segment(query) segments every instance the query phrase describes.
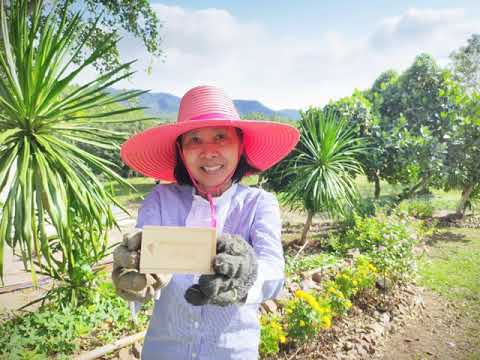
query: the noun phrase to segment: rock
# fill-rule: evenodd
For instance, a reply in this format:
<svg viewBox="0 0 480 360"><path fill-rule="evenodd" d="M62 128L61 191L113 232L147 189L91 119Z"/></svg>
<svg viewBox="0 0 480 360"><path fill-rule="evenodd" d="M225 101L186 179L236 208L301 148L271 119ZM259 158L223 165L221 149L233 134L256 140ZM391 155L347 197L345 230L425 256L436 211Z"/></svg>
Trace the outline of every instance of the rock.
<svg viewBox="0 0 480 360"><path fill-rule="evenodd" d="M265 309L267 313L274 313L276 312L278 308L276 302L273 300L267 300L261 304L262 308L264 308Z"/></svg>
<svg viewBox="0 0 480 360"><path fill-rule="evenodd" d="M378 277L376 281L376 287L381 290L387 291L391 290L392 286L392 281L387 278L382 277Z"/></svg>
<svg viewBox="0 0 480 360"><path fill-rule="evenodd" d="M358 344L356 346L355 344L355 349L356 353L361 357L359 358L366 358L367 356L367 352L363 347L362 345Z"/></svg>
<svg viewBox="0 0 480 360"><path fill-rule="evenodd" d="M129 348L123 348L119 351L118 358L119 356L119 360L132 360L132 358L133 358L128 349Z"/></svg>
<svg viewBox="0 0 480 360"><path fill-rule="evenodd" d="M347 252L347 256L352 258L354 259L358 257L359 255L360 257L360 250L357 248L352 248L354 249L349 249Z"/></svg>
<svg viewBox="0 0 480 360"><path fill-rule="evenodd" d="M382 313L380 316L380 320L382 321L383 325L384 325L390 322L391 318L389 314L387 313Z"/></svg>
<svg viewBox="0 0 480 360"><path fill-rule="evenodd" d="M275 300L277 303L278 305L278 302L284 300L288 300L290 297L290 293L286 290L288 289L283 288L282 289L278 295L277 296Z"/></svg>
<svg viewBox="0 0 480 360"><path fill-rule="evenodd" d="M317 272L315 272L312 276L312 280L316 282L317 283L321 283L323 280L323 272L319 271Z"/></svg>
<svg viewBox="0 0 480 360"><path fill-rule="evenodd" d="M140 343L135 343L132 347L132 352L135 357L135 358L139 359L141 358L142 346Z"/></svg>
<svg viewBox="0 0 480 360"><path fill-rule="evenodd" d="M317 283L310 279L304 279L300 284L303 291L307 291L311 289L316 289L317 287Z"/></svg>

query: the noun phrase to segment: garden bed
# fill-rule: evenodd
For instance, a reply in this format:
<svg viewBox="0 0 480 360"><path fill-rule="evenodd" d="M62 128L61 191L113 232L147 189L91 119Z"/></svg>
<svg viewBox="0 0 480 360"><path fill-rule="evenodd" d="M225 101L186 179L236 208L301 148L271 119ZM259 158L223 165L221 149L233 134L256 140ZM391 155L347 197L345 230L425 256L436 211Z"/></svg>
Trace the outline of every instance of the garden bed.
<svg viewBox="0 0 480 360"><path fill-rule="evenodd" d="M350 227L333 226L329 224L316 224L308 246L298 255L298 251L302 244L295 240L285 244L287 284L279 300L268 302L262 305L262 331L270 329L270 349L264 345L269 341L262 335L262 359L268 359L340 359L369 359L379 355L386 338L406 324L408 320L424 312L421 294L423 290L414 286L411 281L386 281L384 274L388 266L398 272L410 263L404 259L425 234L420 227L415 226L416 220L405 217L387 217L381 216L367 220L358 218ZM144 305L138 325L133 324L127 304L115 294L108 280L103 284L95 302L85 307L63 309L48 307L33 313L17 313L18 317L2 322L1 347L9 359L43 358L54 356L60 359L70 359L145 330L152 304ZM98 357L102 359L119 359L140 358L142 339L132 344ZM385 252L384 258L373 258L376 264L371 263L368 246L374 249L408 240L414 239L404 252ZM312 323L309 331L305 331L304 325L309 319L318 320L319 324ZM301 226L286 226L293 230L291 234L298 237ZM357 240L372 242L360 251ZM317 314L313 311L317 304L323 308ZM386 261L389 256L399 257L394 262ZM340 245L335 236L341 236L344 241ZM353 285L354 281L363 282L363 286ZM396 239L389 238L395 233ZM398 228L400 222L404 228Z"/></svg>

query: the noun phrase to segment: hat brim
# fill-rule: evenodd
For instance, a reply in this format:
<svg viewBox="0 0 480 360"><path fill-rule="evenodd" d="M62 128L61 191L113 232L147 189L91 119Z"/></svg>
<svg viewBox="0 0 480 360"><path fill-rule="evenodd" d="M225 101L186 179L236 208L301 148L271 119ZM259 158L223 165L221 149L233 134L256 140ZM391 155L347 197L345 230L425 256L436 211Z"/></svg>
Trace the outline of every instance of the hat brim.
<svg viewBox="0 0 480 360"><path fill-rule="evenodd" d="M248 163L260 171L264 171L277 163L287 155L295 146L299 139L299 131L294 127L287 124L267 121L245 120L198 120L167 124L151 128L133 136L121 146L121 158L131 168L144 175L158 180L175 181L174 174L174 169L176 162L176 141L179 136L191 130L206 127L222 127L227 126L239 128L243 131L244 152Z"/></svg>

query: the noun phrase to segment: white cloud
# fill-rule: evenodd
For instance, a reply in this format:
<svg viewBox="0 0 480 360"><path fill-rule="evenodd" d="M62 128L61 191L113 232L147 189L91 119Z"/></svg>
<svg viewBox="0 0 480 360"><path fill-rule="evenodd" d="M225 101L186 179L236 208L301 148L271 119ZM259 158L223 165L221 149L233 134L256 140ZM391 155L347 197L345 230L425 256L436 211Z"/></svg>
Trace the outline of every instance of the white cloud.
<svg viewBox="0 0 480 360"><path fill-rule="evenodd" d="M181 97L190 87L202 84L212 84L224 88L231 97L238 99L257 99L267 106L277 109L290 107L303 108L325 104L328 100L351 94L354 88L368 88L380 73L389 68L401 70L410 65L416 55L426 51L445 64L449 53L465 43L471 32L480 32L480 24L468 23L463 9L411 9L397 17L382 19L373 33L360 35L356 38L348 38L337 32L326 33L312 39L289 37L279 37L261 25L238 19L226 10L218 9L193 10L172 6L153 4L164 25L162 32L165 57L152 63L151 58L140 45L138 41L126 36L121 45L121 53L125 60L139 57L138 72L132 80L121 83L124 87L149 89L160 92L169 92ZM150 63L153 70L149 76L144 70Z"/></svg>

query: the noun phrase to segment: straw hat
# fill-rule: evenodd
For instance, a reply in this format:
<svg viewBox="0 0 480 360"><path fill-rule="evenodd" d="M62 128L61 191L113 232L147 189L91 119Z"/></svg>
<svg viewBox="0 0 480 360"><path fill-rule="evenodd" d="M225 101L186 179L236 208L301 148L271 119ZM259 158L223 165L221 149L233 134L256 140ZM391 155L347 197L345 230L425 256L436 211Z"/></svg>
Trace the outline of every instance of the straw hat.
<svg viewBox="0 0 480 360"><path fill-rule="evenodd" d="M253 167L263 171L274 165L287 155L295 146L299 139L299 132L295 127L285 124L267 121L245 120L241 119L232 101L221 89L211 86L198 86L188 91L181 100L180 106L176 123L170 123L151 128L133 136L121 146L121 158L129 167L146 176L168 181L175 181L174 172L176 161L176 141L179 136L194 129L206 127L220 127L229 126L241 129L243 134L244 154L248 163Z"/></svg>

